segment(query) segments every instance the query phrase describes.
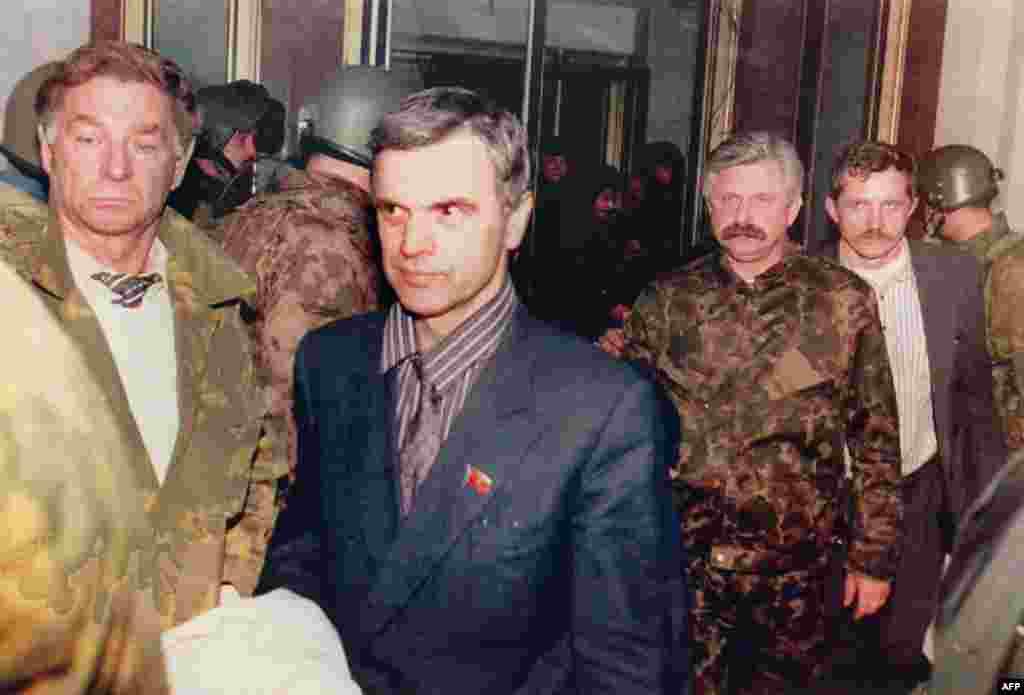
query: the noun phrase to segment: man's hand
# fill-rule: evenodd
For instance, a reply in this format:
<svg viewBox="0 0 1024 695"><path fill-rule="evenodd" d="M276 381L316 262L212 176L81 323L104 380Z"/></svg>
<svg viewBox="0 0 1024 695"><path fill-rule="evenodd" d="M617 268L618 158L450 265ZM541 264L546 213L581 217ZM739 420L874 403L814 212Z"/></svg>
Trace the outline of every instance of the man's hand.
<svg viewBox="0 0 1024 695"><path fill-rule="evenodd" d="M855 620L874 614L886 603L891 591L891 581L881 580L853 571L847 573L845 581L844 606L849 608L856 600L856 607L854 615Z"/></svg>
<svg viewBox="0 0 1024 695"><path fill-rule="evenodd" d="M623 329L614 328L606 331L598 341L597 345L608 354L616 358L620 358L625 348L626 341Z"/></svg>

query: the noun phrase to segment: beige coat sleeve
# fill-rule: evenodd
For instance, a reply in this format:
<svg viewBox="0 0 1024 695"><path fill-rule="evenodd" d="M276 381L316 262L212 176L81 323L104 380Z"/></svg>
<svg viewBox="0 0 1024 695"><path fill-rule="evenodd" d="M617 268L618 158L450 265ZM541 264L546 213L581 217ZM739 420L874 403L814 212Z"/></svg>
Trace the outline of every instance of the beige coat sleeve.
<svg viewBox="0 0 1024 695"><path fill-rule="evenodd" d="M5 339L4 360L0 361L0 480L5 493L0 500L0 691L31 687L33 693L79 693L92 687L102 692L160 694L167 692L164 663L155 621L134 602L132 560L134 538L145 535L146 518L138 502L141 497L128 476L127 449L99 388L76 350L30 287L5 265L0 265L0 293L5 299L5 317L12 328Z"/></svg>

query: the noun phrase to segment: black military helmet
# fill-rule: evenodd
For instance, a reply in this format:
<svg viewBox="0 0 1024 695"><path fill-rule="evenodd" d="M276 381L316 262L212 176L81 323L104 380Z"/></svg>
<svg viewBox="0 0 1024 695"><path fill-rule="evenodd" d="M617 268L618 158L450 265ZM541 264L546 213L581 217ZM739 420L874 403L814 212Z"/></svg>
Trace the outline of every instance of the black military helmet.
<svg viewBox="0 0 1024 695"><path fill-rule="evenodd" d="M938 210L948 211L968 206L987 206L999 192L998 183L1003 177L1003 172L994 166L988 157L978 149L965 145L948 145L933 150L923 157L919 165L918 180L919 190L927 205Z"/></svg>
<svg viewBox="0 0 1024 695"><path fill-rule="evenodd" d="M240 80L230 83L202 88L196 94L197 108L203 120L197 144L196 157L218 161L227 143L236 132L253 132L256 150L260 155L276 155L283 145L285 132L285 109L283 103L271 97L265 86L246 80Z"/></svg>
<svg viewBox="0 0 1024 695"><path fill-rule="evenodd" d="M416 72L399 72L371 66L343 66L328 79L324 88L317 96L303 106L308 118L300 142L304 159L313 154L323 154L367 168L372 166L372 157L368 144L371 132L383 115L396 109L404 97L423 89L422 77Z"/></svg>

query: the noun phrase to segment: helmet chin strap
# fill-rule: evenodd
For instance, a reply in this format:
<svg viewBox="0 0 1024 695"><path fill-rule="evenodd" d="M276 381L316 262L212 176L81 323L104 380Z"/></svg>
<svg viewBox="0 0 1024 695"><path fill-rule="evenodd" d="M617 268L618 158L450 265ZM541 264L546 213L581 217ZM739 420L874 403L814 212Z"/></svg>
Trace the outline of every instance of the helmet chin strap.
<svg viewBox="0 0 1024 695"><path fill-rule="evenodd" d="M926 234L931 237L935 237L939 235L945 224L946 220L946 213L938 208L931 208L926 217Z"/></svg>

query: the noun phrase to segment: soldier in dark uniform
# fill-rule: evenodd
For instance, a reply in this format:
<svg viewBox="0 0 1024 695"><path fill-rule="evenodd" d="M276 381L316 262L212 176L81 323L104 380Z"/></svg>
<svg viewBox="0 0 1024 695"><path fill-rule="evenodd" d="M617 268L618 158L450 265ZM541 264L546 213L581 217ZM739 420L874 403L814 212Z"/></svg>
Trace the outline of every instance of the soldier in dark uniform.
<svg viewBox="0 0 1024 695"><path fill-rule="evenodd" d="M284 142L285 116L284 104L271 97L265 86L246 80L238 80L230 83L206 87L196 92L196 105L201 117L201 128L197 137L195 151L181 186L171 195L169 205L205 230L216 230L218 221L258 192L256 170L257 161L278 154ZM276 181L263 181L268 190L276 189Z"/></svg>

